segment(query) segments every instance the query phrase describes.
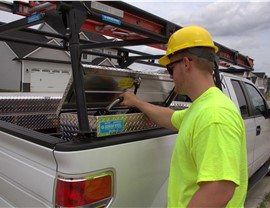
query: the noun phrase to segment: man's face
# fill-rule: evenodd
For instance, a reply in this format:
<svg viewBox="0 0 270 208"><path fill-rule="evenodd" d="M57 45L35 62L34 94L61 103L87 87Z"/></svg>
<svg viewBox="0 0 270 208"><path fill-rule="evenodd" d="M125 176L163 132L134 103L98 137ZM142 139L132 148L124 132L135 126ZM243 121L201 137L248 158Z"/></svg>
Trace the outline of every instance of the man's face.
<svg viewBox="0 0 270 208"><path fill-rule="evenodd" d="M185 57L180 57L182 56L175 54L177 55L173 55L170 59L170 64L167 65L167 70L170 75L171 79L173 79L173 80L175 84L175 91L180 94L185 94L184 85L185 87L186 82L185 77L184 66L185 64L183 58Z"/></svg>

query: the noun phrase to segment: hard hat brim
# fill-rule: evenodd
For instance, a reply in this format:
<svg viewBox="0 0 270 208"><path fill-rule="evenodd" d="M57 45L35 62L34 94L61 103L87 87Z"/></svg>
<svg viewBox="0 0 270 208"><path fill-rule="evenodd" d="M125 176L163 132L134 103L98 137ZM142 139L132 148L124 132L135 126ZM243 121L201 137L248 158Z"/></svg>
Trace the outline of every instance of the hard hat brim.
<svg viewBox="0 0 270 208"><path fill-rule="evenodd" d="M159 60L159 64L163 66L165 66L169 64L170 62L170 58L169 60L168 55L166 55L162 56Z"/></svg>
<svg viewBox="0 0 270 208"><path fill-rule="evenodd" d="M167 54L163 56L159 59L159 64L163 66L165 66L169 64L170 62L169 56L174 53L169 53L171 54ZM209 47L214 49L215 53L219 52L218 51L218 47L214 45L215 46L206 46L204 47ZM189 48L193 48L192 47L189 47L185 48L181 49L181 50Z"/></svg>

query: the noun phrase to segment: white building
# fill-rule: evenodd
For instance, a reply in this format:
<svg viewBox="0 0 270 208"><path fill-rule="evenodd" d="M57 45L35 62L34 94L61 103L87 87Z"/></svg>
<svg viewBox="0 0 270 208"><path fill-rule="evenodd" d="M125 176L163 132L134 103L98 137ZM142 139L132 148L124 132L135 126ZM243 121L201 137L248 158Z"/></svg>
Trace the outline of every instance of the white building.
<svg viewBox="0 0 270 208"><path fill-rule="evenodd" d="M1 63L0 68L0 91L5 92L63 92L72 73L71 69L70 54L66 51L50 49L27 44L0 41L0 48L1 54L0 59ZM51 44L60 46L62 43L60 39L47 37L43 35L28 33L20 31L13 31L2 34L5 35L16 38L22 38L38 42ZM65 30L64 26L61 23L61 19L57 20L58 16L55 16L39 26L39 30L64 34ZM97 42L108 41L104 36L88 32L82 32L80 35L80 39L85 40L89 40ZM90 63L97 58L97 56L86 54L82 54L82 63ZM118 51L111 49L94 49L97 52L112 54L116 55ZM111 60L107 59L106 64L116 65L115 60ZM105 63L104 59L100 61ZM94 64L98 64L96 60Z"/></svg>

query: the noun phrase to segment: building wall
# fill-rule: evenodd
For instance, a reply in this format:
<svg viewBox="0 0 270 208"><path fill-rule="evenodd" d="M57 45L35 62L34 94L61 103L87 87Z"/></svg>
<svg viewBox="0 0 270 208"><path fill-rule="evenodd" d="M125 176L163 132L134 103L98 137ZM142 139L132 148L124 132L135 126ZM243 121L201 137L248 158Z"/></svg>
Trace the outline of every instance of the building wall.
<svg viewBox="0 0 270 208"><path fill-rule="evenodd" d="M0 78L0 91L11 91L34 92L62 92L64 91L72 73L71 64L62 63L54 63L60 61L66 62L70 62L70 54L64 51L45 48L40 47L31 53L24 57L19 57L23 59L20 61L12 61L12 59L17 58L15 53L4 42L0 42L0 48L1 54L0 59L1 63ZM93 49L93 51L115 55L117 55L117 50L109 49ZM91 63L94 59L98 57L93 55L88 54L84 54L81 61ZM40 29L44 31L52 32L54 30L44 23ZM53 44L57 45L61 44L60 39L54 39L50 40L50 44ZM81 32L80 37L82 39L88 40L87 36ZM117 65L117 61L113 59L114 60L109 60L115 65ZM34 58L39 61L27 60L26 59ZM52 62L48 62L48 60L52 60ZM43 60L46 59L47 61Z"/></svg>
<svg viewBox="0 0 270 208"><path fill-rule="evenodd" d="M27 86L29 85L29 91L32 92L64 92L64 91L71 76L71 68L70 64L64 64L47 62L24 60L24 70L23 68L24 74L24 85Z"/></svg>
<svg viewBox="0 0 270 208"><path fill-rule="evenodd" d="M22 84L24 92L62 92L64 91L69 80L71 75L71 65L68 63L55 63L55 61L59 61L70 62L69 54L64 51L56 50L45 48L39 48L34 51L25 58L34 58L41 61L23 60L22 75ZM54 40L49 44L57 44Z"/></svg>
<svg viewBox="0 0 270 208"><path fill-rule="evenodd" d="M13 60L16 56L4 42L0 41L0 49L1 53L0 58L0 91L13 91L18 92L20 91L21 73L21 64L18 62Z"/></svg>

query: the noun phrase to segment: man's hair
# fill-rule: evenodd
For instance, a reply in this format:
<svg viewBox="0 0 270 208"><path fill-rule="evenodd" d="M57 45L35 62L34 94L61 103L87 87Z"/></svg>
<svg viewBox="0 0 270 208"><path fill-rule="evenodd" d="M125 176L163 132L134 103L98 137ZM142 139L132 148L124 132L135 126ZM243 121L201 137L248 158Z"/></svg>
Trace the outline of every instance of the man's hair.
<svg viewBox="0 0 270 208"><path fill-rule="evenodd" d="M202 70L203 72L213 74L214 69L215 65L214 60L215 62L215 53L213 49L208 47L196 47L194 48L189 48L178 51L174 54L178 54L182 56L183 57L187 57L192 59L192 61L196 67Z"/></svg>

